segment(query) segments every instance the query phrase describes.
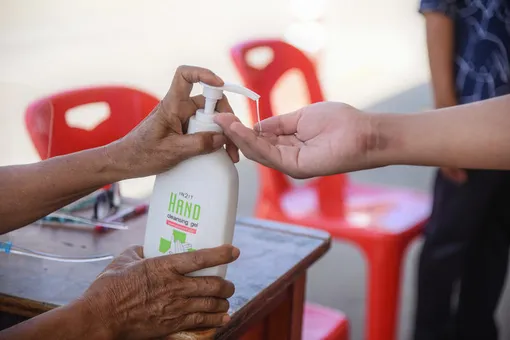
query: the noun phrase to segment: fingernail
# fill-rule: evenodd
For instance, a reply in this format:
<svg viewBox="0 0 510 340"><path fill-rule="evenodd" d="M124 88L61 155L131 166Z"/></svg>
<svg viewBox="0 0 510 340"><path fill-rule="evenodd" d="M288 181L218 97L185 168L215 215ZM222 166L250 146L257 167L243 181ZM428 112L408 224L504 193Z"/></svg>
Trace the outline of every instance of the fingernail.
<svg viewBox="0 0 510 340"><path fill-rule="evenodd" d="M224 324L228 323L231 319L229 315L227 314L225 314L222 319L223 324Z"/></svg>
<svg viewBox="0 0 510 340"><path fill-rule="evenodd" d="M238 248L234 247L233 246L232 253L232 257L236 259L240 254L240 250Z"/></svg>
<svg viewBox="0 0 510 340"><path fill-rule="evenodd" d="M223 135L219 134L215 134L214 136L213 134L213 148L219 148L225 144L226 144L226 139Z"/></svg>

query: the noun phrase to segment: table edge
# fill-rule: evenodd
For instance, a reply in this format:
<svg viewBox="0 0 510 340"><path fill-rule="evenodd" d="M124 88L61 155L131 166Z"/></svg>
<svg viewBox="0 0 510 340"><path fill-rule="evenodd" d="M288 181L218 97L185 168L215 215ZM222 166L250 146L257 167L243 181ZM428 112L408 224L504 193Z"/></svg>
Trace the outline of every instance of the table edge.
<svg viewBox="0 0 510 340"><path fill-rule="evenodd" d="M328 235L328 238L323 239L323 243L301 261L293 267L282 276L278 278L277 282L281 282L281 285L273 285L261 291L258 297L260 300L264 301L258 309L250 311L253 313L257 313L273 302L269 297L272 295L273 291L284 290L294 283L300 276L308 270L312 264L316 262L327 253L331 246L331 239ZM249 308L251 304L256 302L252 300L235 313L234 313L230 322L238 323L240 324L228 328L228 332L222 333L222 328L218 329L218 331L215 335L215 339L229 339L239 335L249 324L244 321L243 311Z"/></svg>

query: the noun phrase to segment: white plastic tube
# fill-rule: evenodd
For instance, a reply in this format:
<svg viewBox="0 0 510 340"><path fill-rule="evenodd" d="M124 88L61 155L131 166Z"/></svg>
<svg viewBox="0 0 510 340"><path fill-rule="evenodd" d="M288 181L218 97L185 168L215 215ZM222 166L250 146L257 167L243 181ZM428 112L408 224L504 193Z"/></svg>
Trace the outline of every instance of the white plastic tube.
<svg viewBox="0 0 510 340"><path fill-rule="evenodd" d="M10 242L0 242L0 251L9 254L23 255L25 256L60 262L83 263L96 262L108 260L111 260L115 257L111 254L99 254L90 256L78 257L63 256L49 253L41 252L25 248L10 244Z"/></svg>

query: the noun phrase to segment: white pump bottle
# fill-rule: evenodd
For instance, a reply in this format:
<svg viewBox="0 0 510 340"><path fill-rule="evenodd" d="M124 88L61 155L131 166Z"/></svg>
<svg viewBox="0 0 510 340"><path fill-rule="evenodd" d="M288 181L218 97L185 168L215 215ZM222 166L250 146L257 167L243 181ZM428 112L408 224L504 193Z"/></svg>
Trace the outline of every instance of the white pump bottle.
<svg viewBox="0 0 510 340"><path fill-rule="evenodd" d="M197 156L182 162L167 172L157 175L150 203L144 246L144 257L150 257L192 251L204 248L210 248L232 243L237 210L239 181L237 170L223 147L213 153ZM224 91L241 94L253 100L258 100L260 96L254 92L239 85L227 84L221 87L214 87L200 82L203 87L203 95L205 99L205 107L196 111L195 115L189 121L187 134L205 131L223 132L221 127L214 123L213 118L217 101L221 99ZM193 272L191 276L216 276L225 277L228 266L224 265Z"/></svg>

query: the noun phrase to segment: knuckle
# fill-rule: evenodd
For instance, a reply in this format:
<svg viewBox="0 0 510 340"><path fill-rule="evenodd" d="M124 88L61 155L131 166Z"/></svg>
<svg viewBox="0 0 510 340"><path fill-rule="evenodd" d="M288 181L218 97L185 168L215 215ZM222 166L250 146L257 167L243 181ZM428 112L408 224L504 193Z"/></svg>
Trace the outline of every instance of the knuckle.
<svg viewBox="0 0 510 340"><path fill-rule="evenodd" d="M140 270L142 275L139 276L144 284L146 286L150 289L154 289L157 285L158 287L159 278L157 274L155 274L155 268L152 262L147 261L143 261L141 264L141 270Z"/></svg>
<svg viewBox="0 0 510 340"><path fill-rule="evenodd" d="M212 139L211 137L207 136L203 136L203 137L199 139L197 145L200 150L204 150L208 148L210 144L210 139Z"/></svg>
<svg viewBox="0 0 510 340"><path fill-rule="evenodd" d="M169 255L168 258L168 262L167 266L169 270L169 272L175 275L175 274L179 274L179 270L178 268L187 263L183 261L178 257L173 255Z"/></svg>
<svg viewBox="0 0 510 340"><path fill-rule="evenodd" d="M128 247L129 253L133 259L143 259L144 257L143 247L139 245L133 245L133 246Z"/></svg>
<svg viewBox="0 0 510 340"><path fill-rule="evenodd" d="M149 259L144 259L146 260L141 261L141 265L144 273L147 275L155 270L157 268L154 266L154 262Z"/></svg>
<svg viewBox="0 0 510 340"><path fill-rule="evenodd" d="M209 310L213 310L217 308L218 307L218 303L216 299L212 298L207 298L203 300L203 302L205 309Z"/></svg>
<svg viewBox="0 0 510 340"><path fill-rule="evenodd" d="M199 313L195 313L193 317L193 322L198 325L201 325L205 323L206 321L205 315Z"/></svg>
<svg viewBox="0 0 510 340"><path fill-rule="evenodd" d="M210 277L208 278L204 278L205 284L212 293L217 294L222 291L222 279L220 278L214 277Z"/></svg>
<svg viewBox="0 0 510 340"><path fill-rule="evenodd" d="M184 297L180 299L181 304L180 302L180 304L184 307L185 306L189 306L192 302L192 300L188 297Z"/></svg>
<svg viewBox="0 0 510 340"><path fill-rule="evenodd" d="M128 254L133 252L136 251L139 246L135 245L132 245L130 246L123 251L122 254L126 254L126 253Z"/></svg>
<svg viewBox="0 0 510 340"><path fill-rule="evenodd" d="M205 258L202 255L197 252L193 252L192 257L191 259L193 263L197 266L201 268L204 268L206 264Z"/></svg>
<svg viewBox="0 0 510 340"><path fill-rule="evenodd" d="M187 292L190 293L195 293L199 291L200 287L198 280L195 278L192 279L185 282L184 281L184 280L181 281L182 283L180 291L184 294Z"/></svg>
<svg viewBox="0 0 510 340"><path fill-rule="evenodd" d="M155 311L157 315L165 315L165 311L167 306L166 302L160 301L159 301L155 303L154 308L153 310Z"/></svg>

